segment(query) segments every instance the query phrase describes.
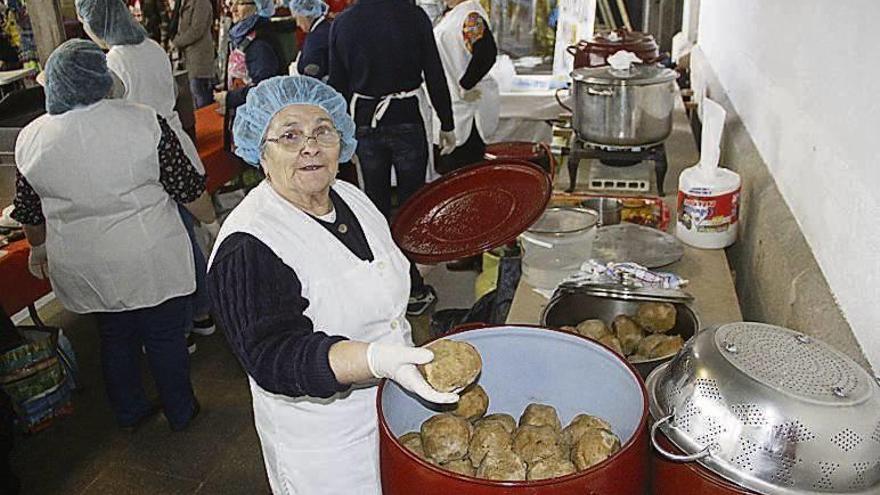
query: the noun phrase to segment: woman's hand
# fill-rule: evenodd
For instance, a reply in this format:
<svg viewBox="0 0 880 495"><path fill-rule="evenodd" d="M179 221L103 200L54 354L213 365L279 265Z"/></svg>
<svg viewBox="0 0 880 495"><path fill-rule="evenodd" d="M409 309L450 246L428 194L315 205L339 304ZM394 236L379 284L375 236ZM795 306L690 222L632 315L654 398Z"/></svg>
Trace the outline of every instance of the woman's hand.
<svg viewBox="0 0 880 495"><path fill-rule="evenodd" d="M48 261L45 243L40 245L32 246L28 258L28 270L33 276L41 280L48 278Z"/></svg>
<svg viewBox="0 0 880 495"><path fill-rule="evenodd" d="M394 381L404 388L415 393L427 401L442 404L456 403L459 399L458 394L439 392L430 386L416 367L416 365L431 362L434 358L433 352L428 349L397 345L377 343L370 343L367 349L367 362L372 375L378 378L387 378Z"/></svg>

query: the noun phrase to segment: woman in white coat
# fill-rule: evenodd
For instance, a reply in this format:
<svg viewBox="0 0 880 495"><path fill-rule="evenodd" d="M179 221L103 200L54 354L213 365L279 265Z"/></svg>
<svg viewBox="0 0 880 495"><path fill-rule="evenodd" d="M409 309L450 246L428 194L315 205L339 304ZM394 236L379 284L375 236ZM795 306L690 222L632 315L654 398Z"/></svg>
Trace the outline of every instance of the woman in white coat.
<svg viewBox="0 0 880 495"><path fill-rule="evenodd" d="M173 77L171 64L167 55L160 45L148 37L143 29L133 18L123 0L75 0L78 15L88 36L104 49L109 49L107 56L107 65L124 86L123 99L149 106L167 121L176 134L189 160L201 174L206 174L195 145L189 135L185 133L175 107L177 95L177 88ZM180 211L190 236L196 268L197 291L193 299L193 332L208 336L215 329L208 313L209 303L204 287L206 264L204 256L195 241L193 217L184 210ZM202 224L211 237L215 237L219 227L218 223Z"/></svg>
<svg viewBox="0 0 880 495"><path fill-rule="evenodd" d="M451 153L440 157L437 166L438 172L445 173L482 160L485 149L485 139L494 133L498 125L500 101L498 84L488 73L496 60L497 48L488 23L488 15L477 0L445 0L449 9L434 28L434 35L450 91L455 122L456 149Z"/></svg>
<svg viewBox="0 0 880 495"><path fill-rule="evenodd" d="M18 169L13 217L23 224L31 249L28 265L33 276L50 279L56 297L70 312L95 314L100 332L104 384L120 428L133 429L160 409L147 399L141 380L141 349L143 345L161 400L161 407L173 430L184 429L198 412L189 377L189 364L183 331L190 322L190 295L196 289L190 243L177 207L183 205L204 223L216 220L201 174L190 164L168 122L149 107L121 100L105 99L113 84L103 51L93 42L76 39L61 44L48 59L45 72L46 114L27 125L16 139L15 158Z"/></svg>
<svg viewBox="0 0 880 495"><path fill-rule="evenodd" d="M252 165L261 166L267 176L225 220L209 263L208 286L217 316L236 355L249 376L256 425L272 492L332 495L380 495L375 379L386 377L433 403L453 403L459 396L436 391L425 382L415 365L433 360L430 350L413 348L406 313L410 286L409 262L394 243L386 219L361 190L335 178L339 163L350 159L356 147L355 126L343 97L328 85L304 75L269 78L250 91L246 104L238 109L234 125L236 153Z"/></svg>

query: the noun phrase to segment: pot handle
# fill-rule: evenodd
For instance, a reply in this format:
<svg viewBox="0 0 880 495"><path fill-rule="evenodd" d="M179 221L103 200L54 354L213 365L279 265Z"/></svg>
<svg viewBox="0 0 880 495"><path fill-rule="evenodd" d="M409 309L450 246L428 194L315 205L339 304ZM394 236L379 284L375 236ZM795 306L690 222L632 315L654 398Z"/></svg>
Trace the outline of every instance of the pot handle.
<svg viewBox="0 0 880 495"><path fill-rule="evenodd" d="M578 46L574 45L569 45L571 46L566 47L566 51L571 55L573 56L577 56L578 50Z"/></svg>
<svg viewBox="0 0 880 495"><path fill-rule="evenodd" d="M671 453L660 446L657 437L660 426L672 419L674 415L670 414L658 420L652 425L650 434L653 447L658 453L667 459L674 462L692 462L707 457L711 454L709 445L693 455L679 455Z"/></svg>
<svg viewBox="0 0 880 495"><path fill-rule="evenodd" d="M591 95L609 97L614 95L614 89L596 89L592 87L587 87L587 93Z"/></svg>
<svg viewBox="0 0 880 495"><path fill-rule="evenodd" d="M561 107L569 112L573 113L573 110L563 102L559 95L560 91L561 91L569 88L557 88L555 92L555 97L558 103Z"/></svg>

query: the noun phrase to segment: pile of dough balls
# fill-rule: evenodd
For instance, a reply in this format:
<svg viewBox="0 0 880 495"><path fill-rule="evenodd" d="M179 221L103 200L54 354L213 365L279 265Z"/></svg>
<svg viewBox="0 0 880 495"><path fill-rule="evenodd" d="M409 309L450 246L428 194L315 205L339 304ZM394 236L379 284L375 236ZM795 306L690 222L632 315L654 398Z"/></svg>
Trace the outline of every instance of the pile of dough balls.
<svg viewBox="0 0 880 495"><path fill-rule="evenodd" d="M641 303L638 307L635 315L619 315L611 322L610 327L602 320L592 319L581 322L576 327L566 326L561 327L562 330L578 334L599 342L611 348L632 362L639 362L671 356L678 352L685 343L680 335L666 335L674 327L677 315L675 305L668 303Z"/></svg>
<svg viewBox="0 0 880 495"><path fill-rule="evenodd" d="M477 384L466 390L456 408L450 412L434 415L422 424L419 432L407 433L399 438L402 445L418 456L435 465L457 474L491 480L510 481L541 480L569 475L600 463L621 449L621 443L607 422L600 418L580 413L564 429L554 407L542 404L528 404L517 423L512 415L500 413L486 415L489 404L488 394Z"/></svg>

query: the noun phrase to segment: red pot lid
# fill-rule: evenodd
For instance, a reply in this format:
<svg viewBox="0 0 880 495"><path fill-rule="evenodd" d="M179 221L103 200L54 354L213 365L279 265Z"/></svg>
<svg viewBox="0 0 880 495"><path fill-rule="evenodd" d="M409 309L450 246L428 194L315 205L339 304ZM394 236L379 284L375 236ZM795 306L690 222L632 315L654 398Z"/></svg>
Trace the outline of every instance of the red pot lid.
<svg viewBox="0 0 880 495"><path fill-rule="evenodd" d="M549 175L531 163L513 160L496 160L470 166L451 173L423 187L404 204L392 222L392 236L408 258L419 263L432 264L450 261L476 255L512 241L540 217L549 202L552 186Z"/></svg>

